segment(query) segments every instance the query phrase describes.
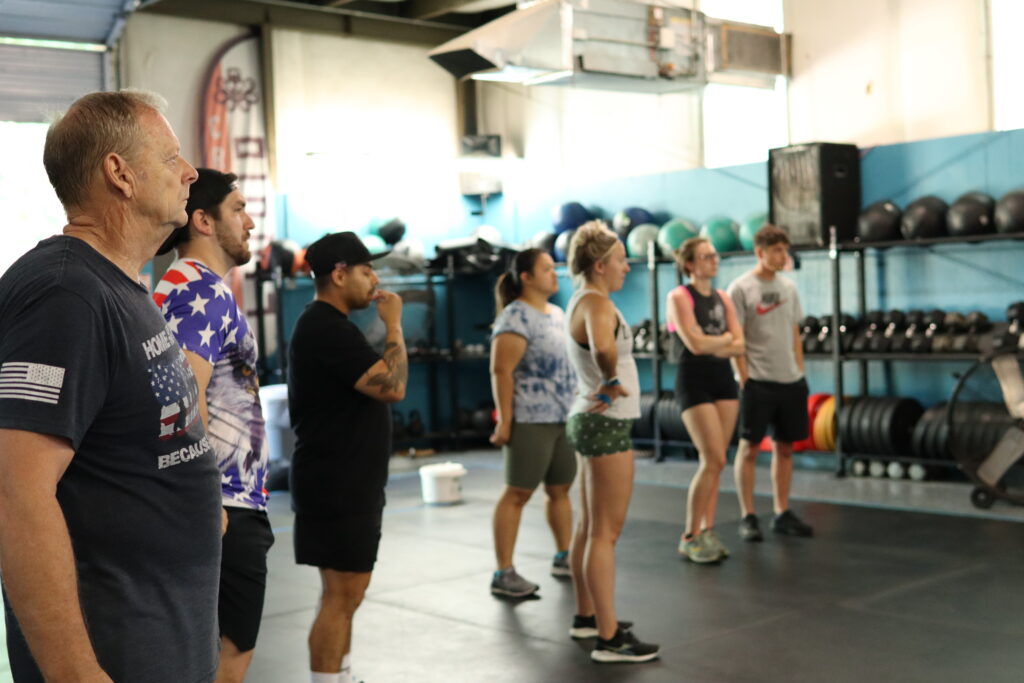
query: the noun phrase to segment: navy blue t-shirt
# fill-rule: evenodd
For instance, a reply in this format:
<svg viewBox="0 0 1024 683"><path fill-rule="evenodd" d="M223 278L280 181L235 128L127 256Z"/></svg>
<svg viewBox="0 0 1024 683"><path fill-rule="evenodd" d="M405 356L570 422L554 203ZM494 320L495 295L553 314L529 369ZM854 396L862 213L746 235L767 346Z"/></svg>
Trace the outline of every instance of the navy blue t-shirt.
<svg viewBox="0 0 1024 683"><path fill-rule="evenodd" d="M44 240L15 263L0 279L0 427L65 437L76 451L57 488L57 498L66 521L75 557L82 611L99 663L114 681L157 683L197 683L214 680L219 640L216 619L220 554L220 475L198 412L197 386L189 365L145 287L136 282L82 240L61 236ZM12 614L7 613L9 653L15 680L33 680L33 664Z"/></svg>

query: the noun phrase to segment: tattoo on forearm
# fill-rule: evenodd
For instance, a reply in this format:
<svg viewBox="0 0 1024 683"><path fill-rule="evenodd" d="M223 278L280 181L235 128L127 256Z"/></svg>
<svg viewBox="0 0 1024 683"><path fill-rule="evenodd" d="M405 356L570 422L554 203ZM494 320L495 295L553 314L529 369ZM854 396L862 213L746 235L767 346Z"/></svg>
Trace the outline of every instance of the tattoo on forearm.
<svg viewBox="0 0 1024 683"><path fill-rule="evenodd" d="M386 372L379 373L368 379L368 386L377 386L384 392L391 392L402 388L406 385L408 376L408 362L403 342L388 341L385 345L383 359L388 369Z"/></svg>

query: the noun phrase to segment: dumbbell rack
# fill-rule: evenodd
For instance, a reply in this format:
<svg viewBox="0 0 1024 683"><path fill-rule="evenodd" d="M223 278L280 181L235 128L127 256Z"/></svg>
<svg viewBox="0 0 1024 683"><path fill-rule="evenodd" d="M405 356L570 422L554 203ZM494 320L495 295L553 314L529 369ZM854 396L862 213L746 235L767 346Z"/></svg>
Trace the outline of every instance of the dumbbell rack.
<svg viewBox="0 0 1024 683"><path fill-rule="evenodd" d="M892 247L927 247L936 245L1011 240L1024 240L1024 233L1012 233L930 238L876 242L837 243L835 227L830 229L829 257L831 262L833 310L831 320L832 330L840 330L841 304L841 253L852 253L854 257L858 295L858 318L863 319L867 312L866 297L865 252L869 250L880 250ZM807 355L807 359L824 358L830 359L833 364L836 410L838 416L843 408L844 384L844 361L857 361L861 395L868 395L868 365L869 361L954 362L972 362L978 358L979 353L961 352L940 352L919 354L907 353L896 353L844 352L841 336L837 334L832 345L831 354ZM837 459L836 474L841 477L846 475L848 462L855 459L878 459L880 456L846 452L840 431L837 429L835 451ZM885 456L885 460L909 465L914 464L943 467L956 467L956 463L908 456Z"/></svg>

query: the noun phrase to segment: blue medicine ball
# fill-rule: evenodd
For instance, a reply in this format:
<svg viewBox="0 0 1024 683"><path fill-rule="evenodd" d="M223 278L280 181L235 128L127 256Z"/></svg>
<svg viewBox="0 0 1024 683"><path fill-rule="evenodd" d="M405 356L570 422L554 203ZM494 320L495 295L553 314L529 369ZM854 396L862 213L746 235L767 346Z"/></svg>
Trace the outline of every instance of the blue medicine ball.
<svg viewBox="0 0 1024 683"><path fill-rule="evenodd" d="M632 229L639 225L648 224L657 224L655 217L650 212L645 209L637 207L628 207L614 216L613 221L613 229L619 235L620 239L625 240Z"/></svg>
<svg viewBox="0 0 1024 683"><path fill-rule="evenodd" d="M575 229L587 222L593 219L593 215L581 204L577 202L569 202L556 207L553 212L553 226L555 234L560 234L566 231Z"/></svg>

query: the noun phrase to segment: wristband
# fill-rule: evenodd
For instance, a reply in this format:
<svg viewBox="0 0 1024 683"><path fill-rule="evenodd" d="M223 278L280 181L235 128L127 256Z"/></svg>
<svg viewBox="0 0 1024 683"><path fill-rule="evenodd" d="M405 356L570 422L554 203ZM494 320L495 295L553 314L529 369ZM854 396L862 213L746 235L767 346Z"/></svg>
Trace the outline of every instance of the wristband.
<svg viewBox="0 0 1024 683"><path fill-rule="evenodd" d="M602 386L608 387L617 386L621 384L617 376L603 382Z"/></svg>
<svg viewBox="0 0 1024 683"><path fill-rule="evenodd" d="M610 406L612 403L612 398L607 394L602 393L598 393L594 395L596 399Z"/></svg>

